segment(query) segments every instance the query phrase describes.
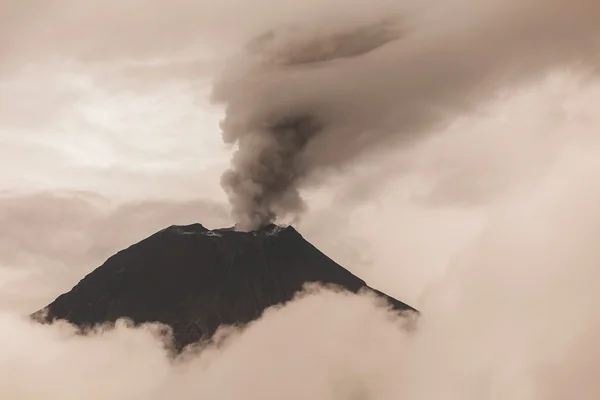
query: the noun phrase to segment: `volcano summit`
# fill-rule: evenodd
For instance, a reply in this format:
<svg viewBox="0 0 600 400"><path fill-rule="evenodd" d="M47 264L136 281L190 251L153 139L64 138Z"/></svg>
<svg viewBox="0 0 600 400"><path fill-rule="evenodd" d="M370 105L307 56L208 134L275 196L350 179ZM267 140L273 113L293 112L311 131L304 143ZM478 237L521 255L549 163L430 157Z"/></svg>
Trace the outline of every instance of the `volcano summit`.
<svg viewBox="0 0 600 400"><path fill-rule="evenodd" d="M33 315L46 321L62 319L81 327L86 327L127 318L138 324L149 322L159 322L172 327L175 347L179 350L192 343L210 339L220 325L242 325L259 318L265 309L289 301L308 283L319 283L336 286L340 289L355 293L362 290L371 291L386 299L395 310L402 311L416 311L411 307L369 286L363 281L333 261L304 239L294 228L269 225L252 232L239 232L232 228L210 230L198 223L186 226L171 226L112 256L101 266L82 279L71 291L60 296L43 310Z"/></svg>

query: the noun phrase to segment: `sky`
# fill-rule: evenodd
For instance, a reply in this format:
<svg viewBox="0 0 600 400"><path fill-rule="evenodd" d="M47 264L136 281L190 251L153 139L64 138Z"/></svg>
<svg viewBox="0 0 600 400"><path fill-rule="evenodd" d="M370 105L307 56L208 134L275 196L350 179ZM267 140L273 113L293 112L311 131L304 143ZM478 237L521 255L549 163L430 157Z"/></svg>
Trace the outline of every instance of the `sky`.
<svg viewBox="0 0 600 400"><path fill-rule="evenodd" d="M594 374L597 370L600 323L594 311L599 304L597 262L599 176L600 81L596 77L599 30L593 22L600 9L587 0L538 2L496 2L478 6L471 0L412 2L326 0L282 3L265 0L208 2L133 0L123 2L58 0L53 2L7 0L0 3L0 267L0 397L20 399L79 399L193 398L200 390L214 398L298 398L331 399L370 394L371 398L454 399L593 399L600 393ZM269 313L249 329L235 332L225 350L208 349L181 364L172 365L149 328L135 330L125 327L85 339L76 337L68 326L39 327L21 319L66 291L111 255L171 224L201 223L209 227L231 226L235 222L220 178L229 165L234 150L223 142L219 123L227 114L223 106L210 101L213 84L245 42L273 26L306 23L317 37L321 26L336 29L375 19L392 9L408 16L408 26L432 26L449 41L433 49L466 49L467 26L477 38L478 16L498 15L498 38L515 24L526 41L507 40L497 59L515 49L516 65L527 65L516 79L495 79L473 106L461 103L442 124L423 124L425 133L409 144L381 139L369 152L340 152L353 155L333 168L319 169L301 192L307 207L295 227L322 251L372 285L420 309L425 316L415 334L406 333L400 320L366 298L323 293L304 298L279 311ZM441 80L444 66L476 72L488 65L513 65L476 62L495 52L477 42L477 51L464 50L467 57L421 72ZM473 81L455 73L448 91L429 87L444 112L447 100L472 94ZM376 108L369 104L367 118L385 116L386 123L399 123L393 107ZM394 107L407 101L390 90L385 96ZM370 101L374 99L366 79L357 84ZM414 102L425 102L430 94L422 92ZM246 368L248 359L260 368ZM60 376L71 376L67 386Z"/></svg>

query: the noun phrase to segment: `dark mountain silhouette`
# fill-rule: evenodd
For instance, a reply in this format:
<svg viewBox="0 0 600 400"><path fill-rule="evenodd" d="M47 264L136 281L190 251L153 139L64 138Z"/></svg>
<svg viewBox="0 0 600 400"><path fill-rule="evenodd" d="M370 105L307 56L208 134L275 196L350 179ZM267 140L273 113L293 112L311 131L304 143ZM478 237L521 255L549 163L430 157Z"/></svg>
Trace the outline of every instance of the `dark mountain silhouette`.
<svg viewBox="0 0 600 400"><path fill-rule="evenodd" d="M183 349L186 345L211 338L220 325L241 325L257 319L266 308L289 301L306 283L315 282L335 285L348 291L371 290L387 299L394 309L403 311L415 309L376 290L368 287L366 283L330 259L304 239L294 228L270 225L253 232L237 232L233 228L208 230L199 223L187 226L171 226L112 256L101 266L82 279L71 291L60 296L45 309L32 315L43 323L61 318L81 327L88 327L101 323L112 322L125 317L137 324L148 322L160 322L173 327L174 344L177 350Z"/></svg>

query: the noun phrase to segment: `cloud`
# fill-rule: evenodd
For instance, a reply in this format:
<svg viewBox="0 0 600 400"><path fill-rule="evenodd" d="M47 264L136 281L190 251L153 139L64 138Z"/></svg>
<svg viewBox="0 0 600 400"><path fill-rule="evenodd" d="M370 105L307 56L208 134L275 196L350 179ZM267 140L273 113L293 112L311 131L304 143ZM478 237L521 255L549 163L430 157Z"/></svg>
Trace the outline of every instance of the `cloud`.
<svg viewBox="0 0 600 400"><path fill-rule="evenodd" d="M235 0L227 0L222 2L177 0L169 4L156 0L135 0L118 5L102 0L93 0L85 4L72 0L62 0L49 4L40 1L35 8L10 0L2 3L0 10L2 31L17 40L2 42L0 49L10 61L31 62L54 60L72 60L95 64L118 61L156 62L166 57L170 58L185 57L194 54L201 57L207 53L219 53L226 49L232 51L251 37L264 33L265 27L270 28L276 25L311 21L316 14L329 19L343 7L347 18L356 19L372 12L372 8L362 1L354 5L335 0L282 3L265 0L250 2ZM391 3L386 0L378 0L371 4L377 6Z"/></svg>
<svg viewBox="0 0 600 400"><path fill-rule="evenodd" d="M131 329L121 326L114 330L86 337L77 336L67 325L37 326L9 315L0 315L0 321L3 351L0 357L0 394L14 398L34 398L57 399L86 397L92 399L165 399L170 398L189 399L204 396L213 398L232 399L241 397L271 399L284 397L292 399L317 398L341 398L372 393L390 378L394 370L380 363L382 357L392 364L399 364L403 337L402 323L395 322L387 310L376 307L372 299L326 292L319 295L308 296L281 310L271 310L260 321L242 332L236 332L219 348L209 348L184 361L174 362L168 358L161 341L149 328ZM290 344L289 338L299 332L305 332ZM306 329L316 323L320 329ZM328 317L331 322L322 324ZM27 377L36 380L34 385Z"/></svg>

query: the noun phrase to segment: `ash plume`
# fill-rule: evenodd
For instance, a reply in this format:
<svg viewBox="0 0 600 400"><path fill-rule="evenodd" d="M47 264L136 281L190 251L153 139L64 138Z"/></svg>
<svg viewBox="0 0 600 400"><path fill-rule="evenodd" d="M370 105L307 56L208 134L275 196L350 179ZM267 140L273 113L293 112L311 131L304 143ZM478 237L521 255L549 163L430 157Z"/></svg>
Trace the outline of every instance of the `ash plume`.
<svg viewBox="0 0 600 400"><path fill-rule="evenodd" d="M235 153L232 161L233 167L222 176L221 183L230 196L238 229L257 229L289 211L301 211L304 205L297 188L297 181L302 177L304 170L302 162L298 157L312 136L319 132L319 125L309 115L281 119L272 125L245 135L239 139L240 150ZM247 148L252 148L251 159L248 159Z"/></svg>
<svg viewBox="0 0 600 400"><path fill-rule="evenodd" d="M228 103L228 116L222 123L223 136L226 143L238 143L238 148L233 157L231 169L224 173L221 182L229 196L238 229L245 230L257 229L274 221L279 217L295 216L304 210L304 203L299 192L301 181L309 171L310 166L302 156L308 143L325 129L323 121L319 114L319 108L309 103L305 109L297 104L286 106L282 103L283 108L265 109L268 114L253 116L251 121L243 121L248 109L245 98L238 106L232 102ZM358 27L346 32L335 33L325 38L320 37L280 47L280 32L271 31L251 41L247 48L250 54L259 55L258 63L249 76L256 77L276 73L283 68L314 66L340 59L355 57L366 54L397 38L398 33L393 21L385 20L375 25ZM228 93L236 91L235 85L230 87L231 82L224 81L215 89L215 98L219 99L222 91L224 98L228 98ZM303 33L293 29L281 33L291 35ZM255 94L262 89L258 87L249 92Z"/></svg>
<svg viewBox="0 0 600 400"><path fill-rule="evenodd" d="M230 170L223 175L222 184L229 196L239 229L255 229L282 217L297 217L305 208L299 191L314 172L343 167L364 153L395 145L407 145L443 126L461 113L469 112L507 86L543 77L546 72L563 67L595 67L598 60L600 7L597 2L588 0L565 1L512 0L481 3L463 1L414 3L404 2L398 7L378 4L379 9L368 13L364 21L353 17L344 22L343 8L331 24L323 24L324 19L314 14L315 25L301 28L292 24L272 29L252 40L243 52L232 58L228 67L214 83L213 100L227 107L222 126L224 142L237 145Z"/></svg>

